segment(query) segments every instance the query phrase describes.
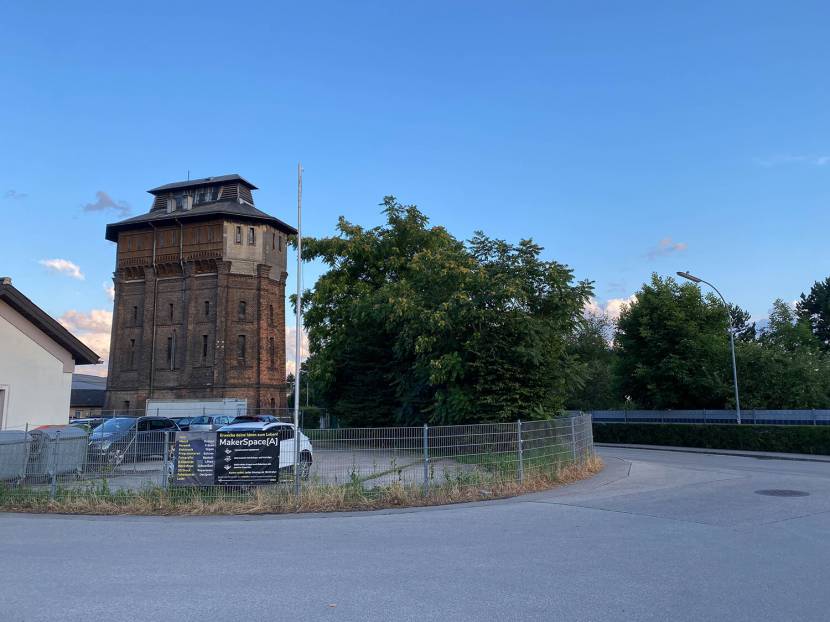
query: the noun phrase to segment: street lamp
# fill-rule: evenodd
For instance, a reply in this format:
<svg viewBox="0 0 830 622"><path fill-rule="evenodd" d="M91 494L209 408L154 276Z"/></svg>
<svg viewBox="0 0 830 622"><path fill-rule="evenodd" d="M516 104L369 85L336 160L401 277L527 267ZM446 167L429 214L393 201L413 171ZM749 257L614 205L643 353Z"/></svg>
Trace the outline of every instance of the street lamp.
<svg viewBox="0 0 830 622"><path fill-rule="evenodd" d="M729 325L729 329L731 352L734 387L736 406L736 418L737 424L741 424L741 416L739 396L738 381L736 364L734 338L734 330L731 315L729 311L729 306L722 294L714 285L700 278L693 275L688 272L678 271L677 275L696 284L703 283L710 286L720 297L726 308Z"/></svg>

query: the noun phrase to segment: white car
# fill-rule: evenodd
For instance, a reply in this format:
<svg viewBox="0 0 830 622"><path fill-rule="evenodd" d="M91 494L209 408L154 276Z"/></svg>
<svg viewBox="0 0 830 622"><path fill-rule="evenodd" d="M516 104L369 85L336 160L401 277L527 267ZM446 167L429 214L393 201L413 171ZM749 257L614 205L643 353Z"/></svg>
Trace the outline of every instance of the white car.
<svg viewBox="0 0 830 622"><path fill-rule="evenodd" d="M280 440L279 461L279 470L293 471L294 462L295 440L294 435L295 429L293 424L281 422L260 421L255 418L242 416L236 418L234 423L220 427L218 432L267 431L278 431ZM299 472L302 479L308 478L313 460L313 449L309 439L301 430L299 436Z"/></svg>

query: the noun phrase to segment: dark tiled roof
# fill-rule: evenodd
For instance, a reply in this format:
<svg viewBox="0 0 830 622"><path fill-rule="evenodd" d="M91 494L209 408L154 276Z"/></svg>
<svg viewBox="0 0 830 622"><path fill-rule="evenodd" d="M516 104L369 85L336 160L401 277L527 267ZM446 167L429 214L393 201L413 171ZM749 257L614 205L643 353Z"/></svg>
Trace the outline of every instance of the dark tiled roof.
<svg viewBox="0 0 830 622"><path fill-rule="evenodd" d="M180 210L169 213L161 210L153 211L129 219L106 225L106 239L116 243L118 232L129 229L138 228L150 223L154 225L169 224L178 221L186 222L192 220L205 220L217 217L227 216L241 219L246 221L267 223L288 234L292 235L297 233L296 229L280 220L252 206L232 201L218 201L197 205L186 211Z"/></svg>
<svg viewBox="0 0 830 622"><path fill-rule="evenodd" d="M78 373L73 373L72 380L72 390L83 389L99 390L101 391L105 390L107 379L106 377L88 374Z"/></svg>
<svg viewBox="0 0 830 622"><path fill-rule="evenodd" d="M70 352L76 364L99 364L99 356L81 342L57 321L41 309L12 285L10 279L4 277L0 282L0 298L57 343Z"/></svg>
<svg viewBox="0 0 830 622"><path fill-rule="evenodd" d="M207 185L220 184L226 182L238 182L242 183L254 191L257 187L237 174L231 174L219 176L169 183L147 191L154 195L173 190Z"/></svg>

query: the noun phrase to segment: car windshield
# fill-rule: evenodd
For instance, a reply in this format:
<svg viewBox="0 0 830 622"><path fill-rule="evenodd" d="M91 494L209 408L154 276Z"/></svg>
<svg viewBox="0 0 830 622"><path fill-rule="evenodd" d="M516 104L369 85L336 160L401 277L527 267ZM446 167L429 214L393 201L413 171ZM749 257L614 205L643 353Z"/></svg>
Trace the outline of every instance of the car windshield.
<svg viewBox="0 0 830 622"><path fill-rule="evenodd" d="M261 419L255 416L238 416L232 420L232 423L257 422L261 422Z"/></svg>
<svg viewBox="0 0 830 622"><path fill-rule="evenodd" d="M135 419L131 418L114 418L106 421L96 428L95 431L101 433L112 433L125 431L135 426Z"/></svg>

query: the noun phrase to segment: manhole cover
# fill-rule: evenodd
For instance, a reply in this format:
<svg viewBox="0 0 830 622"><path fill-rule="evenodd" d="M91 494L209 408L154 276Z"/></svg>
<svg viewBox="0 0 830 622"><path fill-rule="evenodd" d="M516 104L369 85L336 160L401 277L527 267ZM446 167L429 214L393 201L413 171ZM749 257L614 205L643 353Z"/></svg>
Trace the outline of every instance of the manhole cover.
<svg viewBox="0 0 830 622"><path fill-rule="evenodd" d="M764 490L758 490L754 492L757 494L766 496L783 497L800 497L809 496L810 493L804 491L788 489L766 489Z"/></svg>

